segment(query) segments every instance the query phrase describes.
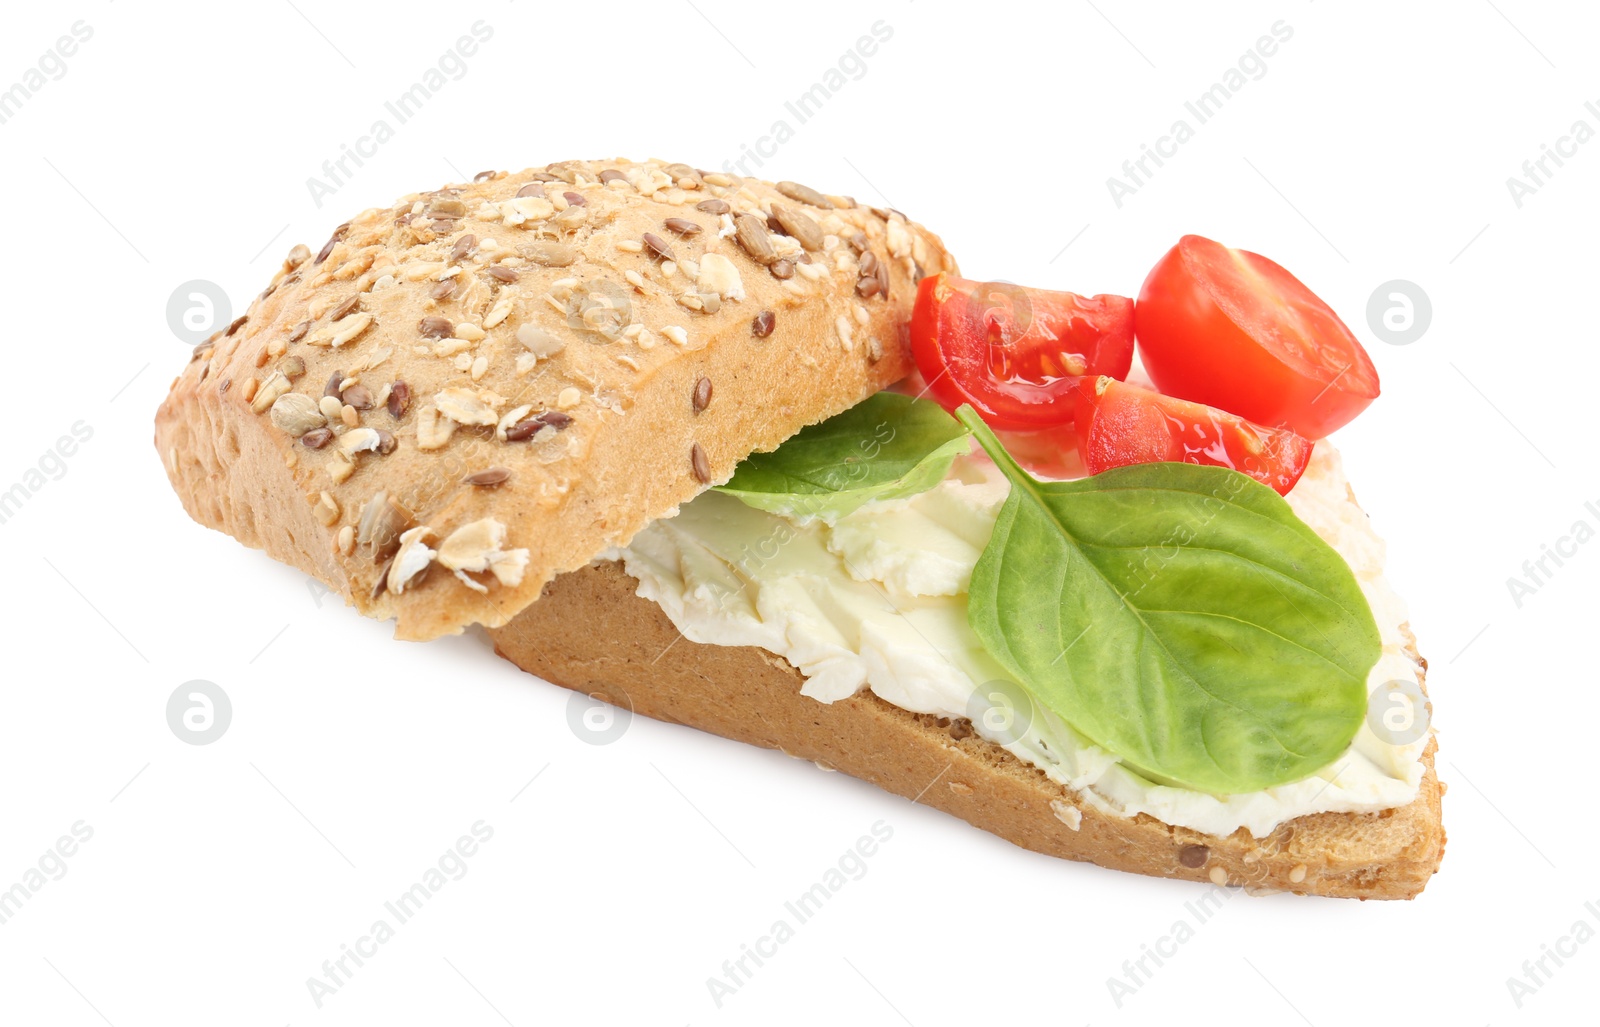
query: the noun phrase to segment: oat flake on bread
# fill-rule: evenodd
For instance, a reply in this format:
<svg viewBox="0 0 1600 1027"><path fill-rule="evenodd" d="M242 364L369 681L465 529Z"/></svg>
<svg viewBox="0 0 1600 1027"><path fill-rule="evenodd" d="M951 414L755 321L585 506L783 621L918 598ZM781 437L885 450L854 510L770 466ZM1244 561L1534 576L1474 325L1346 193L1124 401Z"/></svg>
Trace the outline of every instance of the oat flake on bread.
<svg viewBox="0 0 1600 1027"><path fill-rule="evenodd" d="M912 367L903 331L921 276L958 268L937 237L900 215L792 182L772 183L658 161L566 161L411 195L342 223L316 252L298 245L244 315L196 349L156 414L156 444L172 484L189 515L318 578L369 617L396 618L399 638L420 640L510 621L559 573L575 570L731 473L735 464L905 377Z"/></svg>

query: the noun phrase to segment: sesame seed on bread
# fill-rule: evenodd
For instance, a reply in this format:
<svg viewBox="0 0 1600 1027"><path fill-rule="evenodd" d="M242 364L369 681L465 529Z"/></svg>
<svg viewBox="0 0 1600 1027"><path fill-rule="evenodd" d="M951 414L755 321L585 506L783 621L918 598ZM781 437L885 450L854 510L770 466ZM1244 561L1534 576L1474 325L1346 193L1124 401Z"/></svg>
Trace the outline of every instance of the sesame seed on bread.
<svg viewBox="0 0 1600 1027"><path fill-rule="evenodd" d="M243 317L197 348L156 415L156 444L174 488L191 517L318 578L369 617L396 618L399 638L421 640L512 620L556 575L579 568L731 473L738 461L860 401L910 372L906 325L920 277L957 267L936 236L899 215L786 181L775 184L656 161L566 161L514 174L494 173L364 212L339 227L317 254L299 245Z"/></svg>

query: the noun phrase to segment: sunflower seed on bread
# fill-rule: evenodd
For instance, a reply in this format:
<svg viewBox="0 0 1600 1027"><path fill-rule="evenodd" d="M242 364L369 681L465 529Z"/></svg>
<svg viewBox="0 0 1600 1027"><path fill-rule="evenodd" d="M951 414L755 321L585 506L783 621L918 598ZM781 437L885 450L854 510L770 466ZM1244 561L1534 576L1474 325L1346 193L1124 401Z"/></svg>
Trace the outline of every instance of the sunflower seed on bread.
<svg viewBox="0 0 1600 1027"><path fill-rule="evenodd" d="M859 401L910 372L904 329L921 275L957 269L936 236L894 214L888 222L864 206L841 207L809 187L744 179L656 161L566 162L411 194L342 223L314 258L298 246L233 329L179 374L156 416L156 443L170 480L191 517L314 575L371 617L396 618L399 638L424 639L506 621L539 597L542 588L729 475L737 461ZM856 315L862 267L844 240L858 237L898 263L886 303L874 298L867 323L851 322L852 347L841 346L837 325ZM376 531L365 510L406 510L407 550L397 565L393 546L361 543ZM701 380L718 381L717 403L687 404ZM468 480L488 468L504 468L507 477L492 488ZM793 273L805 250L824 247L831 258ZM492 521L491 548L462 555ZM440 551L450 563L439 573L424 573ZM775 209L781 235L765 227ZM306 494L329 498L311 509Z"/></svg>

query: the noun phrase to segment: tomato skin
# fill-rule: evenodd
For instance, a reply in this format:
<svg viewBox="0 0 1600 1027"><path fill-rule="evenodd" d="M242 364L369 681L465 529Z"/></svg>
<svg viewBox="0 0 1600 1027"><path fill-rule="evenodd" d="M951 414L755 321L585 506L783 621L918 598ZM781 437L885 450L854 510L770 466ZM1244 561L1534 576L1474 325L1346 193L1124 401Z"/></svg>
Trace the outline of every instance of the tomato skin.
<svg viewBox="0 0 1600 1027"><path fill-rule="evenodd" d="M1080 388L1082 396L1077 415L1077 433L1081 456L1090 475L1115 467L1152 462L1181 462L1230 467L1286 495L1304 473L1315 443L1287 429L1260 426L1223 411L1103 377L1083 379Z"/></svg>
<svg viewBox="0 0 1600 1027"><path fill-rule="evenodd" d="M1293 275L1269 259L1247 251L1230 249L1201 236L1186 235L1158 262L1143 284L1134 316L1142 362L1160 392L1220 408L1260 424L1288 428L1309 439L1323 438L1355 417L1379 395L1379 377L1364 348L1332 310Z"/></svg>
<svg viewBox="0 0 1600 1027"><path fill-rule="evenodd" d="M1125 377L1132 362L1134 301L1127 297L1107 295L1083 297L1070 293L1025 288L1001 282L977 282L941 273L921 280L909 330L914 358L932 396L950 411L967 402L996 430L1033 430L1073 423L1079 396L1076 380L1083 374Z"/></svg>

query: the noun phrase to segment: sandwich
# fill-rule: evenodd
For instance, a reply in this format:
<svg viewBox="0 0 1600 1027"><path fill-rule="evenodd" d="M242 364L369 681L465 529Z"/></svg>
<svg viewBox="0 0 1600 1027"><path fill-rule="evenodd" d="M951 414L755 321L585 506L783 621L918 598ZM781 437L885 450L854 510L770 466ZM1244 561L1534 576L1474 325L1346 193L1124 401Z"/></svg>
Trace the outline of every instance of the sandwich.
<svg viewBox="0 0 1600 1027"><path fill-rule="evenodd" d="M155 446L188 515L319 579L364 615L395 621L397 638L421 642L481 625L502 657L547 681L659 718L781 751L874 783L1041 853L1152 876L1326 896L1414 898L1437 869L1445 846L1422 657L1383 571L1383 552L1326 437L1377 396L1377 374L1349 330L1299 281L1266 258L1189 236L1161 260L1138 297L1086 296L966 280L938 237L900 213L790 182L769 183L662 161L566 161L408 196L342 223L318 251L297 245L245 314L196 348L156 414Z"/></svg>

